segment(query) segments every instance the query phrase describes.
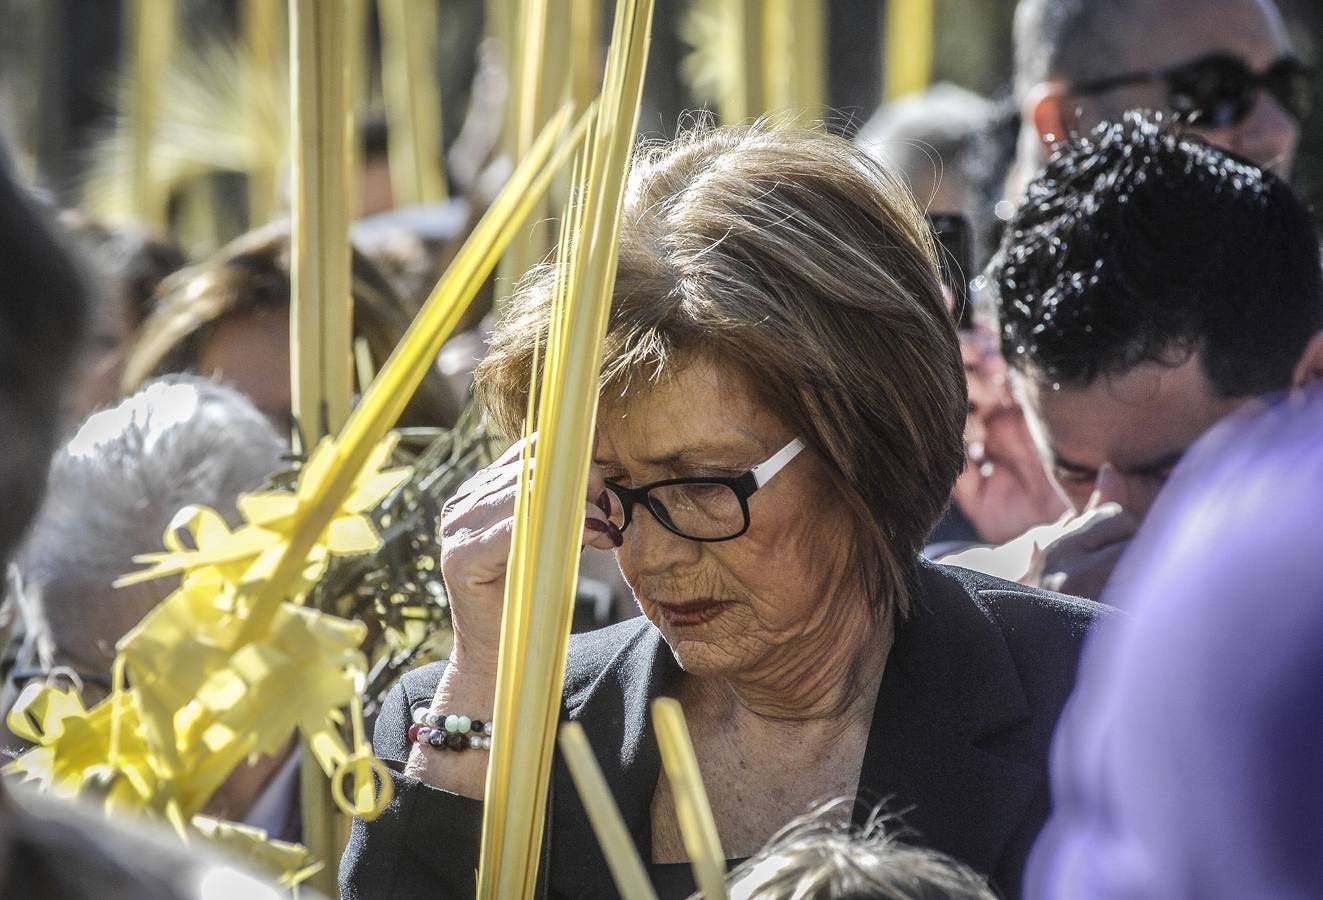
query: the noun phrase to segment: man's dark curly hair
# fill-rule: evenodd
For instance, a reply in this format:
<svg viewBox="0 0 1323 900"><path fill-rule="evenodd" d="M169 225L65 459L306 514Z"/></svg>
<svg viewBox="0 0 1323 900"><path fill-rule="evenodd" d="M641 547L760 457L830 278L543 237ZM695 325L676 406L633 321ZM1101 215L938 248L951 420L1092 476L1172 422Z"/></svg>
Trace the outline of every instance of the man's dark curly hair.
<svg viewBox="0 0 1323 900"><path fill-rule="evenodd" d="M1147 361L1177 365L1197 353L1216 393L1225 398L1256 396L1288 387L1294 367L1310 338L1323 327L1323 282L1318 239L1310 215L1284 181L1247 161L1183 135L1160 116L1128 112L1120 123L1106 123L1054 156L1031 185L988 270L988 282L997 299L1003 353L1012 367L1042 382L1086 386L1101 377L1122 374Z"/></svg>

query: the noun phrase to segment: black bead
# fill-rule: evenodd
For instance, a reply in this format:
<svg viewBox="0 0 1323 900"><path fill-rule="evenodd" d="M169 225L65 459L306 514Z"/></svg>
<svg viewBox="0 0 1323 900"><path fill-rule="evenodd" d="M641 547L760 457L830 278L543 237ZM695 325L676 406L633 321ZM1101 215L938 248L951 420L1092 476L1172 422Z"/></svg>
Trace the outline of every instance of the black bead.
<svg viewBox="0 0 1323 900"><path fill-rule="evenodd" d="M471 720L470 733L481 735L484 727L484 723L478 720Z"/></svg>
<svg viewBox="0 0 1323 900"><path fill-rule="evenodd" d="M429 744L434 747L443 748L446 744L446 737L444 733L433 733L429 739Z"/></svg>
<svg viewBox="0 0 1323 900"><path fill-rule="evenodd" d="M460 750L468 747L467 735L456 733L448 733L445 738L445 742L448 747L453 750Z"/></svg>

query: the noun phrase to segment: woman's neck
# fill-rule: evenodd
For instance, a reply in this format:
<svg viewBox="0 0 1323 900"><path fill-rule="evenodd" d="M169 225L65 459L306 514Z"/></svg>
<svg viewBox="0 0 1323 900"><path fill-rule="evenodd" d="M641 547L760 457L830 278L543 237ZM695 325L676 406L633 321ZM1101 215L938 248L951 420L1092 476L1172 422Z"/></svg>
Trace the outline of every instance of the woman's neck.
<svg viewBox="0 0 1323 900"><path fill-rule="evenodd" d="M767 656L756 668L723 677L696 680L693 688L716 715L771 725L805 725L815 721L838 729L862 718L869 720L894 636L891 615L872 615L863 602L841 604L841 610L826 616Z"/></svg>

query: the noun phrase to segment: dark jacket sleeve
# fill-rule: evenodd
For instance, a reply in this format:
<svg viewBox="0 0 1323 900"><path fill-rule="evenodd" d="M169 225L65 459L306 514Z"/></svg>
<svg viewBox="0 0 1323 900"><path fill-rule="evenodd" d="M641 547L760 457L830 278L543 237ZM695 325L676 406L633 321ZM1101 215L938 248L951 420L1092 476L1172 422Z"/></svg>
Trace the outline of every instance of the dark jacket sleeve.
<svg viewBox="0 0 1323 900"><path fill-rule="evenodd" d="M371 823L356 819L338 872L342 900L411 900L415 898L472 898L475 894L483 811L482 802L450 793L401 774L410 749L406 731L411 723L411 707L415 702L432 698L443 664L434 664L408 674L390 693L382 706L374 731L374 751L390 767L395 796L381 815Z"/></svg>

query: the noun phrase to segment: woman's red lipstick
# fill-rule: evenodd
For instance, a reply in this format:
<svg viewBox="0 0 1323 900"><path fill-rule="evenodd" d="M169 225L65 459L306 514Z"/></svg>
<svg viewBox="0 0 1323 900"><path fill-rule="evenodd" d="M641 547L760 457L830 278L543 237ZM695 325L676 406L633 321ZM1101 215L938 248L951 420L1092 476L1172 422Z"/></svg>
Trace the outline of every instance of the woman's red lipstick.
<svg viewBox="0 0 1323 900"><path fill-rule="evenodd" d="M681 604L658 603L657 605L665 622L672 627L691 627L700 625L710 621L720 614L730 604L725 601L705 600Z"/></svg>

